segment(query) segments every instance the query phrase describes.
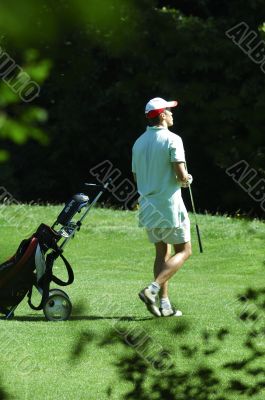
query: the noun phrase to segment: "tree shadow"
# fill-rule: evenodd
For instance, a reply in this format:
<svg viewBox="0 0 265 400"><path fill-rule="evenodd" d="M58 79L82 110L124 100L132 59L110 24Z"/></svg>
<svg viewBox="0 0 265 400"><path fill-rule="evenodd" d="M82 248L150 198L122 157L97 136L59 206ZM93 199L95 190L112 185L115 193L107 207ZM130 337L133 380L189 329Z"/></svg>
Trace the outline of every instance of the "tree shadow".
<svg viewBox="0 0 265 400"><path fill-rule="evenodd" d="M6 391L2 386L1 381L0 382L0 400L11 400L12 398Z"/></svg>
<svg viewBox="0 0 265 400"><path fill-rule="evenodd" d="M265 369L264 365L265 349L264 343L265 327L264 315L265 305L265 289L249 289L237 297L238 302L242 305L241 312L236 316L242 324L242 350L247 350L246 355L243 359L241 352L235 356L227 351L227 340L233 338L232 334L227 327L222 327L216 332L202 331L199 340L195 343L188 342L186 334L191 332L191 328L184 319L178 319L175 327L171 332L177 343L173 353L171 349L162 347L141 325L129 325L123 323L131 320L138 321L144 320L143 318L129 317L117 318L118 322L102 337L97 337L90 332L84 331L78 336L70 356L76 363L84 352L85 346L95 340L99 347L110 346L120 346L124 351L114 364L117 369L118 377L131 388L122 398L126 400L155 400L159 399L176 400L231 400L235 398L244 400L253 398L258 399L264 398L265 380ZM106 394L109 399L115 398L113 385L106 388ZM217 359L220 360L219 365L215 364ZM107 317L107 319L115 319L115 317Z"/></svg>

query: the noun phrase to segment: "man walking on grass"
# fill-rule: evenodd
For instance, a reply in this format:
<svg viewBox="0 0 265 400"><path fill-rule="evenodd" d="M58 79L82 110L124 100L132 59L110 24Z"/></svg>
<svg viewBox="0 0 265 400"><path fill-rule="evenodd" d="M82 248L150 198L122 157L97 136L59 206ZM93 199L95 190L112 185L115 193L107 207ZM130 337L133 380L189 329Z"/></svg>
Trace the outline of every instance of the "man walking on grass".
<svg viewBox="0 0 265 400"><path fill-rule="evenodd" d="M139 226L146 228L149 241L155 245L156 255L154 263L154 281L139 293L139 297L145 304L149 312L158 317L163 316L181 316L182 312L173 308L168 297L168 281L181 267L191 254L190 231L190 221L181 194L181 187L187 187L192 181L192 176L186 172L185 156L182 139L167 129L173 125L171 108L177 106L177 101L168 102L161 98L154 98L147 103L145 113L148 123L147 130L135 141L132 152L132 170L139 194ZM174 255L171 254L171 244L174 249ZM158 305L158 295L161 299Z"/></svg>

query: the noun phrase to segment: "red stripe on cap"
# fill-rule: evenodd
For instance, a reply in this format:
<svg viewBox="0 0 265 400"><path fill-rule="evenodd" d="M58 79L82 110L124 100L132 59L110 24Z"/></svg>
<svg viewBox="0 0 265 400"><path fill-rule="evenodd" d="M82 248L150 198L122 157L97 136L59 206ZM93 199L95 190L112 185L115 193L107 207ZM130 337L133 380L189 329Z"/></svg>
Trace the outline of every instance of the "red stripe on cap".
<svg viewBox="0 0 265 400"><path fill-rule="evenodd" d="M166 109L164 108L160 108L162 109L152 110L150 111L146 114L147 118L154 118L160 114Z"/></svg>

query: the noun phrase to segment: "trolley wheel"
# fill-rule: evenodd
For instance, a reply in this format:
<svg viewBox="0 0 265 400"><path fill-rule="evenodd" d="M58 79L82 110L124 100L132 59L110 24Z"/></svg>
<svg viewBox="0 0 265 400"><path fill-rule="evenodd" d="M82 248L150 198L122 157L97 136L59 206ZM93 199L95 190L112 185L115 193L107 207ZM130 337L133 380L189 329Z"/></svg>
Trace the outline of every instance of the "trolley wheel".
<svg viewBox="0 0 265 400"><path fill-rule="evenodd" d="M53 289L55 290L50 290L54 293L48 295L50 296L49 297L44 304L43 309L44 314L47 320L52 321L63 321L68 320L71 314L72 309L72 305L70 300L67 294L61 290L57 289Z"/></svg>
<svg viewBox="0 0 265 400"><path fill-rule="evenodd" d="M54 289L50 289L49 292L49 296L51 296L55 294L58 294L63 295L67 297L69 300L69 297L67 293L62 290L57 288L52 288Z"/></svg>

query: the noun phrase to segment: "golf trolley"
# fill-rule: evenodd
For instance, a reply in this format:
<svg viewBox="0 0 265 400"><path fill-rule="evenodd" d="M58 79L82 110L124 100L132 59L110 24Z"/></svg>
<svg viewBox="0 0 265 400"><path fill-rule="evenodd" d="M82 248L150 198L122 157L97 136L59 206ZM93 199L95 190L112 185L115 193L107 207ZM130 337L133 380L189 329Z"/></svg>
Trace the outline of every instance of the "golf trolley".
<svg viewBox="0 0 265 400"><path fill-rule="evenodd" d="M72 305L69 296L63 290L56 288L50 288L51 281L60 286L66 286L71 284L74 280L74 274L71 266L63 254L63 250L67 244L81 228L82 222L90 210L95 204L110 184L110 179L104 185L86 184L85 185L96 188L99 192L91 202L88 196L82 193L76 194L68 201L52 226L41 224L33 235L28 239L23 240L20 244L15 255L5 262L0 265L0 313L5 315L1 319L12 319L16 308L26 295L28 296L28 303L31 308L35 310L42 310L47 320L54 321L61 321L69 319L72 309ZM53 274L53 267L55 260L59 257L62 259L66 268L68 276L67 280L63 281ZM41 295L41 303L37 306L33 305L31 298L34 286ZM77 221L75 217L80 212L81 216Z"/></svg>

